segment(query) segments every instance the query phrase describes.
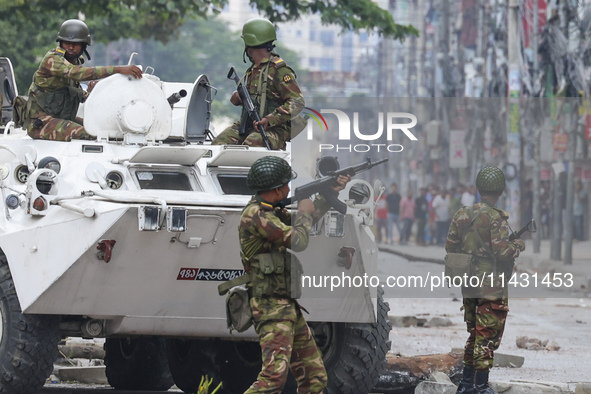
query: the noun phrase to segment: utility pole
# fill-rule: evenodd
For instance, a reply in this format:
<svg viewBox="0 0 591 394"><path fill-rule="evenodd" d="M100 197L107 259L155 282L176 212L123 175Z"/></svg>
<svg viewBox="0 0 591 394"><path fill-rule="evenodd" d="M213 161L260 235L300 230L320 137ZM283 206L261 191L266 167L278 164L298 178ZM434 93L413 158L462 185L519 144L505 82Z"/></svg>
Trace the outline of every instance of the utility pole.
<svg viewBox="0 0 591 394"><path fill-rule="evenodd" d="M511 224L517 228L520 217L520 179L521 155L511 154L511 152L521 152L519 108L520 85L521 81L519 60L520 44L518 29L519 13L519 0L510 0L508 12L508 37L507 39L508 47L509 88L508 97L509 114L508 119L509 125L507 135L507 145L505 155L508 163L515 167L515 175L513 179L508 179L507 183L506 194L507 196L505 209L509 212Z"/></svg>
<svg viewBox="0 0 591 394"><path fill-rule="evenodd" d="M425 21L425 0L418 0L418 9L417 28L420 33L419 38L419 43L418 54L416 62L417 78L417 97L426 97L426 90L424 84L424 76L425 54L426 44Z"/></svg>
<svg viewBox="0 0 591 394"><path fill-rule="evenodd" d="M381 75L383 74L384 66L384 42L385 38L383 36L378 43L377 64L376 85L376 96L380 102L382 95L383 97L382 87L381 80L382 82Z"/></svg>
<svg viewBox="0 0 591 394"><path fill-rule="evenodd" d="M561 240L562 236L562 206L561 201L562 199L561 182L562 173L560 172L559 163L554 163L553 166L559 168L554 171L552 179L553 198L552 211L553 213L552 218L551 251L551 259L557 261L561 260L561 250L562 244Z"/></svg>
<svg viewBox="0 0 591 394"><path fill-rule="evenodd" d="M573 210L574 206L575 161L577 140L577 133L579 126L578 120L579 116L578 103L579 99L575 98L573 104L571 123L571 129L568 138L568 146L567 150L568 158L567 188L566 195L566 217L565 240L565 244L564 265L572 265L573 224L574 220Z"/></svg>
<svg viewBox="0 0 591 394"><path fill-rule="evenodd" d="M566 198L566 218L565 241L565 248L564 265L572 265L572 251L574 231L573 222L574 224L574 212L575 166L575 162L577 146L578 132L582 125L579 124L579 116L583 116L587 111L579 111L584 108L580 104L581 99L578 97L573 100L573 109L571 127L568 139L567 155L568 155L567 191ZM573 38L574 34L569 37L569 39L577 40L574 42L580 42L580 29L579 35ZM576 11L568 9L569 21Z"/></svg>
<svg viewBox="0 0 591 394"><path fill-rule="evenodd" d="M565 192L562 188L562 181L564 174L560 171L555 171L555 181L553 187L553 209L552 222L553 228L551 240L551 259L556 260L561 260L563 224L562 222L563 216L563 205L562 207L563 196ZM559 25L560 29L567 39L568 41L568 13L566 1L563 1L558 4ZM559 162L553 164L554 167L560 170L563 170L563 165ZM569 135L569 147L571 143ZM567 184L568 182L568 175L567 177Z"/></svg>
<svg viewBox="0 0 591 394"><path fill-rule="evenodd" d="M532 41L533 63L533 81L537 80L539 70L538 51L539 17L538 0L534 0L533 15L533 28ZM540 163L541 157L540 153L541 133L540 127L535 131L534 159L533 189L537 191L541 190L540 174L541 168ZM540 200L541 196L537 193L533 193L532 210L535 222L540 225L542 224L541 219L541 211ZM542 231L533 233L533 243L534 253L540 253L541 239L541 235Z"/></svg>
<svg viewBox="0 0 591 394"><path fill-rule="evenodd" d="M485 0L478 0L477 4L478 10L478 24L476 45L477 45L475 56L473 62L478 75L482 78L482 86L481 96L476 97L484 97L487 95L486 80L486 62L482 61L482 66L480 70L477 69L477 59L485 59L486 55L486 51L487 23L485 23ZM469 179L475 179L479 168L479 157L481 157L482 151L484 144L484 132L476 132L473 135L474 146L478 148L472 150L472 155ZM476 106L474 113L475 118L474 122L482 122L482 126L474 129L477 130L486 130L488 126L489 120L489 116L482 116L483 112L487 113L487 107ZM474 81L474 86L477 86L478 76ZM484 100L480 101L484 104Z"/></svg>

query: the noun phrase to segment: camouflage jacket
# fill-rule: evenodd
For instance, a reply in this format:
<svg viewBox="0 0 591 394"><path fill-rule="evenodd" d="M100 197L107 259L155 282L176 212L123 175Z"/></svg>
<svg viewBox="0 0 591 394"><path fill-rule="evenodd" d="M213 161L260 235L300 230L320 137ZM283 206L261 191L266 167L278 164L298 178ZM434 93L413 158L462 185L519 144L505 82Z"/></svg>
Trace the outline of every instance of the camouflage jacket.
<svg viewBox="0 0 591 394"><path fill-rule="evenodd" d="M293 69L286 64L276 53L272 52L270 58L263 60L259 66L252 65L247 71L245 76L246 80L246 86L255 104L259 109L262 97L262 89L266 82L262 80L267 68L266 95L264 113L261 117L266 117L269 121L269 126L272 127L283 125L301 112L305 104L304 98L300 89L296 81L296 75ZM252 122L247 122L247 129L252 127Z"/></svg>
<svg viewBox="0 0 591 394"><path fill-rule="evenodd" d="M114 74L115 66L110 66L86 67L82 66L83 58L81 57L75 61L75 64L69 62L65 57L65 51L58 46L46 53L33 77L33 80L28 92L29 98L31 102L30 118L38 117L39 113L43 112L35 100L36 96L44 92L54 91L68 87L80 88L80 82L84 81L100 79Z"/></svg>
<svg viewBox="0 0 591 394"><path fill-rule="evenodd" d="M491 272L495 269L493 259L498 264L508 263L513 261L525 247L523 241L519 240L509 241L509 228L507 222L508 214L502 210L483 202L479 202L470 207L464 207L457 211L452 220L449 231L445 248L448 253L469 253L476 257L481 272ZM472 220L481 209L482 211L468 228ZM484 245L488 247L494 256L491 256ZM481 243L476 232L477 231L484 244ZM471 208L474 216L471 217Z"/></svg>
<svg viewBox="0 0 591 394"><path fill-rule="evenodd" d="M246 271L250 271L250 260L258 254L274 252L285 252L286 247L296 251L302 251L308 246L309 234L312 224L321 218L330 207L323 197L317 198L314 202L316 208L313 214L293 214L278 208L274 208L262 200L259 195L255 195L243 210L239 226L239 236L242 261ZM250 304L255 322L266 320L288 320L293 321L297 320L296 301L287 298L265 297L251 297Z"/></svg>
<svg viewBox="0 0 591 394"><path fill-rule="evenodd" d="M302 214L293 214L285 210L275 208L263 201L259 195L255 195L247 205L242 212L239 227L239 235L241 251L241 257L246 270L249 271L249 261L258 254L276 252L285 252L286 247L297 252L307 248L309 239L309 232L313 223L318 220L331 208L324 198L320 196L314 201L315 209L314 215Z"/></svg>

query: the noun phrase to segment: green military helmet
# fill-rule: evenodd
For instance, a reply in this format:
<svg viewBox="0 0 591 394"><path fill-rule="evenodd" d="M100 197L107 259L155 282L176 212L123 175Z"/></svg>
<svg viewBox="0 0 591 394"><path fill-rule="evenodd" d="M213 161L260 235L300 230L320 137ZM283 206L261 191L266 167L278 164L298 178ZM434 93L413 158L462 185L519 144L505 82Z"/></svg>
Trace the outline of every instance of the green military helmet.
<svg viewBox="0 0 591 394"><path fill-rule="evenodd" d="M481 192L503 192L505 188L505 178L504 174L502 170L496 167L488 166L481 169L478 174L476 178L476 185L477 189Z"/></svg>
<svg viewBox="0 0 591 394"><path fill-rule="evenodd" d="M89 46L91 45L91 39L88 26L84 22L80 20L75 19L71 19L66 21L62 24L58 33L56 41L79 42L84 43Z"/></svg>
<svg viewBox="0 0 591 394"><path fill-rule="evenodd" d="M265 156L255 161L249 171L247 178L247 186L253 191L258 192L271 190L282 186L289 183L289 181L296 178L297 174L292 171L291 167L287 161L277 156Z"/></svg>
<svg viewBox="0 0 591 394"><path fill-rule="evenodd" d="M267 19L263 18L253 18L246 22L243 27L241 37L247 47L257 47L276 40L276 33L274 25Z"/></svg>

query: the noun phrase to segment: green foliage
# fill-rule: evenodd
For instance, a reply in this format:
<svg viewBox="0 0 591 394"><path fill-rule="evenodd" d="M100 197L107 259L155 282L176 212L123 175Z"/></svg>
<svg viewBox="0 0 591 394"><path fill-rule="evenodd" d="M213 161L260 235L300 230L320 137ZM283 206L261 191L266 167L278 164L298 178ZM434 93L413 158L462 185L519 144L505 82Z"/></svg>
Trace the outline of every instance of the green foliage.
<svg viewBox="0 0 591 394"><path fill-rule="evenodd" d="M25 94L31 82L31 78L34 72L37 68L42 57L55 43L55 39L59 28L63 20L64 15L58 12L51 16L45 17L35 14L30 15L29 21L24 21L19 13L0 12L0 56L9 57L11 60L15 69L15 75L20 94Z"/></svg>
<svg viewBox="0 0 591 394"><path fill-rule="evenodd" d="M141 48L137 63L154 67L156 75L164 81L194 82L199 75L203 74L207 75L211 83L218 91L214 104L214 116L228 116L236 119L240 113L239 109L230 104L229 99L231 94L235 89L234 82L226 78L230 66L234 65L241 74L245 71L248 65L243 63L242 56L244 46L238 34L230 32L225 24L219 21L198 19L189 21L179 29L178 37L165 45L153 39L142 42Z"/></svg>
<svg viewBox="0 0 591 394"><path fill-rule="evenodd" d="M211 385L213 382L213 378L209 378L208 376L202 376L200 384L198 388L198 390L197 394L209 394L209 389ZM215 389L211 394L215 394L219 391L222 386L222 383L219 383L217 387Z"/></svg>
<svg viewBox="0 0 591 394"><path fill-rule="evenodd" d="M207 75L211 83L218 91L213 104L212 112L214 116L225 116L236 119L240 116L240 107L235 107L228 101L235 88L235 83L226 77L230 66L235 66L241 76L251 64L244 64L242 58L244 45L238 33L231 32L224 23L213 18L208 20L200 19L190 19L179 29L177 37L164 44L154 39L140 41L120 40L116 43L111 43L107 46L100 44L92 48L93 64L107 64L114 61L126 63L133 49L138 52L138 56L134 58L134 63L154 68L154 74L162 80L172 82L194 82L200 74ZM281 46L277 50L288 63L297 69L297 54ZM118 58L113 60L111 52L116 52Z"/></svg>
<svg viewBox="0 0 591 394"><path fill-rule="evenodd" d="M9 57L13 63L20 93L25 94L31 82L31 78L43 55L55 45L55 37L63 20L84 16L90 30L93 43L91 49L96 48L98 43L114 42L123 39L148 40L142 46L140 63L153 65L163 80L193 81L198 73L206 73L212 80L212 84L221 89L216 102L225 101L233 89L230 81L225 80L225 73L230 64L242 65L242 45L238 34L230 34L224 25L218 22L206 23L202 19L217 13L226 4L228 0L0 0L0 56ZM323 23L336 23L348 30L377 29L378 33L399 38L418 32L411 26L402 26L395 23L388 11L382 10L371 0L309 0L305 1L287 0L250 0L253 5L275 22L299 19L301 14L320 13ZM279 52L297 71L296 56L279 47ZM126 62L128 53L121 56L120 62ZM221 111L228 114L238 112L233 109ZM91 64L107 64L95 60Z"/></svg>
<svg viewBox="0 0 591 394"><path fill-rule="evenodd" d="M255 6L273 22L296 20L303 14L320 14L322 22L326 24L337 24L345 30L359 31L361 29L376 29L380 35L390 36L396 39L402 39L408 35L418 35L418 31L411 25L406 26L395 23L389 11L380 8L373 0L310 0L306 1L292 0L250 0L250 4Z"/></svg>
<svg viewBox="0 0 591 394"><path fill-rule="evenodd" d="M102 24L108 34L101 34L101 40L108 41L118 38L154 38L163 42L168 41L185 21L186 17L204 17L216 13L227 4L227 0L58 0L0 0L0 20L5 21L16 16L19 20L37 28L45 26L29 23L33 16L53 17L62 14L61 19L75 18L84 15L92 31ZM419 34L412 26L397 25L388 11L382 9L371 0L309 0L305 1L291 0L251 0L249 2L275 22L299 19L302 14L319 13L323 23L336 23L346 30L377 29L378 33L400 39L409 34Z"/></svg>

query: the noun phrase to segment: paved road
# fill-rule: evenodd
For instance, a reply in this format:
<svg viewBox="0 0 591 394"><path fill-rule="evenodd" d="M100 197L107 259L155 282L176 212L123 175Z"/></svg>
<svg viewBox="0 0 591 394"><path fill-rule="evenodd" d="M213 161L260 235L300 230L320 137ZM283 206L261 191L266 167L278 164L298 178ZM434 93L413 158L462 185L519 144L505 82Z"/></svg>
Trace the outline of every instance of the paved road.
<svg viewBox="0 0 591 394"><path fill-rule="evenodd" d="M588 335L587 324L591 324L591 303L584 295L560 291L550 291L547 298L535 298L528 294L518 295L516 290L512 292L516 298L511 301L511 311L501 350L501 352L525 357L526 362L522 368L495 368L491 376L496 380L524 379L535 381L542 379L563 382L587 381L591 357L591 342ZM446 353L453 347L463 347L465 329L459 307L459 301L452 302L454 295L457 300L462 298L457 289L439 288L428 292L424 289L411 288L407 287L403 289L385 286L385 298L390 302L391 314L399 316L446 317L451 319L453 323L452 327L426 328L394 328L391 334L393 352L410 356L421 354ZM428 272L441 271L442 265L417 261L412 262L390 253L380 253L378 267L378 274L383 284L389 275L424 275ZM104 385L48 384L39 394L131 394L136 392L114 390ZM555 341L561 346L560 351L544 351L539 352L517 348L515 343L516 337L524 335ZM170 390L166 393L176 392L180 394L181 390Z"/></svg>
<svg viewBox="0 0 591 394"><path fill-rule="evenodd" d="M129 391L113 390L113 389L103 385L97 386L93 385L71 384L60 383L62 384L46 384L42 391L38 394L86 394L90 393L95 394L131 394L140 393L144 394L148 392L144 391ZM157 392L150 391L151 394L168 393L182 393L182 391L172 389L166 392L162 391Z"/></svg>

